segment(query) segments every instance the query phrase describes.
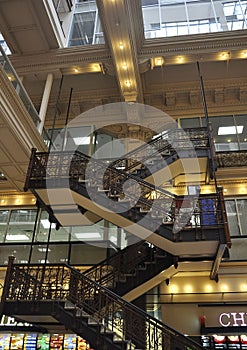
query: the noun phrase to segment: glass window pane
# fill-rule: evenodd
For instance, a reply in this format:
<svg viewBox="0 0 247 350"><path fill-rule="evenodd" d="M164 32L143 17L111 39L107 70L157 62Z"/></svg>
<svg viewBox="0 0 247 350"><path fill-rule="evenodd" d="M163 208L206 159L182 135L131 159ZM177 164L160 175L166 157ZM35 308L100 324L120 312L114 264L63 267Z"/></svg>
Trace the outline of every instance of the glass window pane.
<svg viewBox="0 0 247 350"><path fill-rule="evenodd" d="M246 150L247 148L247 115L236 115L235 118L236 125L241 127L243 126L242 132L238 132L238 137L241 151L242 150Z"/></svg>
<svg viewBox="0 0 247 350"><path fill-rule="evenodd" d="M46 242L48 239L50 225L48 212L42 211L39 223L35 237L35 241L38 242ZM50 241L68 241L69 239L69 233L70 229L65 227L60 227L57 231L55 223L54 225L54 222L51 226Z"/></svg>
<svg viewBox="0 0 247 350"><path fill-rule="evenodd" d="M233 116L221 116L217 117L210 117L210 121L212 125L213 138L214 138L215 145L216 151L234 151L239 149L237 134L237 129L234 121Z"/></svg>
<svg viewBox="0 0 247 350"><path fill-rule="evenodd" d="M31 242L33 234L35 222L36 218L37 210L29 209L21 209L17 210L12 210L10 214L10 218L9 225L6 237L6 242L14 242L18 241L27 242Z"/></svg>
<svg viewBox="0 0 247 350"><path fill-rule="evenodd" d="M4 245L0 246L0 265L7 265L8 263L8 257L10 256L14 256L15 258L14 263L19 264L24 264L28 263L30 249L30 245L26 245L20 244L22 245Z"/></svg>
<svg viewBox="0 0 247 350"><path fill-rule="evenodd" d="M1 210L0 213L0 241L3 242L5 238L5 234L7 229L8 218L9 214L9 210Z"/></svg>
<svg viewBox="0 0 247 350"><path fill-rule="evenodd" d="M233 200L226 200L225 202L227 215L230 234L233 236L240 235L240 233L237 216L235 201Z"/></svg>
<svg viewBox="0 0 247 350"><path fill-rule="evenodd" d="M68 261L68 253L69 245L67 244L59 244L53 245L55 244L50 244L49 246L48 253L48 257L47 262L50 263L67 263Z"/></svg>
<svg viewBox="0 0 247 350"><path fill-rule="evenodd" d="M107 258L107 249L105 248L101 248L96 246L85 244L73 244L71 247L71 258L69 263L73 265L90 265L95 264Z"/></svg>
<svg viewBox="0 0 247 350"><path fill-rule="evenodd" d="M32 249L31 263L38 264L40 264L45 262L45 258L47 247L47 245L34 245Z"/></svg>
<svg viewBox="0 0 247 350"><path fill-rule="evenodd" d="M241 228L241 232L244 236L245 235L247 234L247 229L246 231L247 225L247 200L245 199L237 199L237 207L238 211L239 223Z"/></svg>
<svg viewBox="0 0 247 350"><path fill-rule="evenodd" d="M96 12L92 11L93 12L88 12L78 13L74 15L74 19L73 20L71 36L69 44L69 46L81 45L85 45L92 44L93 42L94 29Z"/></svg>
<svg viewBox="0 0 247 350"><path fill-rule="evenodd" d="M198 117L194 118L181 118L180 120L181 128L191 128L198 127L202 126L200 124L200 118Z"/></svg>

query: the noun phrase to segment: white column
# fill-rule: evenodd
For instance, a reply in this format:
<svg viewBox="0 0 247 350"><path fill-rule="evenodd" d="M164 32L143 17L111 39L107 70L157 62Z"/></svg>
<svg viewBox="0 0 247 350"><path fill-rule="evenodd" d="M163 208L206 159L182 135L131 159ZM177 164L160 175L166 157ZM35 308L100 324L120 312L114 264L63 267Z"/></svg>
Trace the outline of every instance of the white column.
<svg viewBox="0 0 247 350"><path fill-rule="evenodd" d="M47 110L49 99L53 81L53 75L52 73L48 73L44 90L41 104L39 114L40 119L40 123L38 129L38 130L41 135L43 128L44 124Z"/></svg>

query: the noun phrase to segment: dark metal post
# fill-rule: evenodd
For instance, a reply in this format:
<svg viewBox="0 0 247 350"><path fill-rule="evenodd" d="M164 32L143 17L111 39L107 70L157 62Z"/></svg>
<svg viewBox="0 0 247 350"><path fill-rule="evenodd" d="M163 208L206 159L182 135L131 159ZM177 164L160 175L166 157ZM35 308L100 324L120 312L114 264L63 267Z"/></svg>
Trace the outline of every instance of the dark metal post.
<svg viewBox="0 0 247 350"><path fill-rule="evenodd" d="M55 125L59 102L62 88L63 80L64 76L62 75L60 83L59 88L58 94L56 102L55 111L53 121L51 132L50 141L49 145L48 152L50 152L53 140L53 137Z"/></svg>
<svg viewBox="0 0 247 350"><path fill-rule="evenodd" d="M197 62L197 66L200 82L201 91L205 117L207 129L209 137L210 154L212 167L212 174L215 184L216 190L217 188L216 169L215 155L213 138L212 137L212 131L209 120L207 106L205 92L202 76L201 74L199 62Z"/></svg>
<svg viewBox="0 0 247 350"><path fill-rule="evenodd" d="M32 169L34 161L35 155L37 149L36 148L32 148L31 153L31 155L29 163L26 177L24 187L24 191L26 192L28 190L30 178L31 177Z"/></svg>
<svg viewBox="0 0 247 350"><path fill-rule="evenodd" d="M73 89L72 87L70 90L69 102L68 103L66 118L65 123L65 127L63 141L62 150L66 149L65 148L66 139L67 131L67 126L69 117L69 113L70 109L71 101Z"/></svg>
<svg viewBox="0 0 247 350"><path fill-rule="evenodd" d="M3 314L4 304L8 295L10 283L11 279L12 269L14 262L15 257L13 256L9 256L8 260L8 264L5 277L4 283L3 290L1 298L0 307L0 319L1 319Z"/></svg>
<svg viewBox="0 0 247 350"><path fill-rule="evenodd" d="M231 242L230 232L228 222L227 215L224 198L223 191L223 187L219 187L218 190L218 192L222 217L224 228L226 243L229 249L230 248L231 248L232 243Z"/></svg>

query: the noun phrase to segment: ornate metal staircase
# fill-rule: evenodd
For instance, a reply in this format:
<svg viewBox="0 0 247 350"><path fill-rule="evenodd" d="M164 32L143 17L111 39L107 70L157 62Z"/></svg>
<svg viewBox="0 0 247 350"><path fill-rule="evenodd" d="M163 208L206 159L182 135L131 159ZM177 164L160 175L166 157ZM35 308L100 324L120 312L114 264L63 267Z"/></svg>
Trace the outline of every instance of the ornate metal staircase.
<svg viewBox="0 0 247 350"><path fill-rule="evenodd" d="M75 208L79 206L98 215L119 226L123 227L131 233L175 255L186 256L192 255L209 256L215 255L219 242L223 244L231 244L227 228L227 223L222 190L210 195L188 196L176 196L128 172L106 166L104 162L93 159L79 152L64 152L38 153L33 151L30 162L25 189L30 189L50 214L53 221L63 226L81 224L82 220L81 211L75 218Z"/></svg>
<svg viewBox="0 0 247 350"><path fill-rule="evenodd" d="M23 266L14 265L12 257L8 266L2 299L2 310L5 314L15 316L26 321L32 322L32 318L49 316L65 327L87 339L96 350L118 350L123 349L130 350L134 349L157 350L163 349L170 350L199 350L203 348L190 339L177 332L120 297L105 287L94 281L69 266Z"/></svg>

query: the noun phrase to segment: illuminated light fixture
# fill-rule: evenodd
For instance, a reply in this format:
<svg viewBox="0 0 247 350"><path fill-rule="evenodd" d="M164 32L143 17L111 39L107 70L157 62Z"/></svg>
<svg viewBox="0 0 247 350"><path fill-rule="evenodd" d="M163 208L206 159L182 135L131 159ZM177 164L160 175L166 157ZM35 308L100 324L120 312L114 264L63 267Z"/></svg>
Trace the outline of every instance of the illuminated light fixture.
<svg viewBox="0 0 247 350"><path fill-rule="evenodd" d="M247 291L247 284L245 283L241 284L241 287L240 287L242 291Z"/></svg>
<svg viewBox="0 0 247 350"><path fill-rule="evenodd" d="M123 69L126 70L127 70L128 67L126 63L125 62L122 66Z"/></svg>
<svg viewBox="0 0 247 350"><path fill-rule="evenodd" d="M75 144L78 145L89 145L90 143L90 136L85 136L87 137L74 137L73 139Z"/></svg>
<svg viewBox="0 0 247 350"><path fill-rule="evenodd" d="M227 191L227 189L225 187L224 190L225 194Z"/></svg>
<svg viewBox="0 0 247 350"><path fill-rule="evenodd" d="M184 60L185 59L181 56L180 55L177 59L178 64L179 63L182 63Z"/></svg>
<svg viewBox="0 0 247 350"><path fill-rule="evenodd" d="M178 292L178 288L177 285L173 284L170 286L170 292L173 293L177 293Z"/></svg>
<svg viewBox="0 0 247 350"><path fill-rule="evenodd" d="M21 199L16 199L16 204L21 204Z"/></svg>
<svg viewBox="0 0 247 350"><path fill-rule="evenodd" d="M96 72L101 72L102 70L101 66L99 65L101 64L93 64L92 66L92 70Z"/></svg>
<svg viewBox="0 0 247 350"><path fill-rule="evenodd" d="M228 139L227 142L230 143L231 141L231 139Z"/></svg>
<svg viewBox="0 0 247 350"><path fill-rule="evenodd" d="M225 284L224 283L221 287L221 288L223 292L228 291L228 286Z"/></svg>
<svg viewBox="0 0 247 350"><path fill-rule="evenodd" d="M80 71L76 68L74 68L74 72L77 73Z"/></svg>
<svg viewBox="0 0 247 350"><path fill-rule="evenodd" d="M220 54L220 59L224 59L223 60L231 58L230 57L230 53L228 52L224 52Z"/></svg>
<svg viewBox="0 0 247 350"><path fill-rule="evenodd" d="M1 203L5 203L5 200L3 199L2 198Z"/></svg>
<svg viewBox="0 0 247 350"><path fill-rule="evenodd" d="M119 49L122 50L124 49L124 47L123 43L119 43Z"/></svg>
<svg viewBox="0 0 247 350"><path fill-rule="evenodd" d="M242 189L241 187L241 192L245 192L246 190L246 188L244 186Z"/></svg>
<svg viewBox="0 0 247 350"><path fill-rule="evenodd" d="M13 80L12 76L8 75L8 78L11 82Z"/></svg>
<svg viewBox="0 0 247 350"><path fill-rule="evenodd" d="M101 237L100 233L96 232L86 232L84 233L75 233L75 237L78 239L92 239L101 238Z"/></svg>
<svg viewBox="0 0 247 350"><path fill-rule="evenodd" d="M243 125L240 125L236 126L231 126L219 127L218 130L218 135L233 135L238 133L239 134L243 133L243 130L244 126Z"/></svg>
<svg viewBox="0 0 247 350"><path fill-rule="evenodd" d="M208 284L205 286L205 288L207 292L211 292L212 290L212 286Z"/></svg>
<svg viewBox="0 0 247 350"><path fill-rule="evenodd" d="M247 55L247 51L244 51L243 54L243 55L246 59Z"/></svg>
<svg viewBox="0 0 247 350"><path fill-rule="evenodd" d="M235 134L239 133L237 134L242 134L243 132L244 126L242 125L239 125L235 126L231 126L223 127L219 127L218 134L219 135L226 135ZM220 134L219 132L220 130Z"/></svg>
<svg viewBox="0 0 247 350"><path fill-rule="evenodd" d="M184 288L184 289L186 293L190 293L194 290L193 289L191 285L186 285Z"/></svg>
<svg viewBox="0 0 247 350"><path fill-rule="evenodd" d="M50 252L51 250L49 247L48 249L44 247L39 247L38 250L40 252L46 252L46 251Z"/></svg>
<svg viewBox="0 0 247 350"><path fill-rule="evenodd" d="M29 239L29 237L28 236L24 234L20 234L14 235L7 234L6 239L6 240L11 241L28 241Z"/></svg>
<svg viewBox="0 0 247 350"><path fill-rule="evenodd" d="M131 85L131 83L128 79L126 82L125 80L125 85L128 87L132 86Z"/></svg>
<svg viewBox="0 0 247 350"><path fill-rule="evenodd" d="M246 142L247 140L247 138L244 138L244 142Z"/></svg>
<svg viewBox="0 0 247 350"><path fill-rule="evenodd" d="M45 229L49 229L50 228L50 224L51 224L51 227L51 228L55 228L56 227L55 223L52 223L52 224L48 221L50 220L46 219L41 219L41 223L42 225Z"/></svg>
<svg viewBox="0 0 247 350"><path fill-rule="evenodd" d="M155 57L151 59L151 66L154 67L159 67L163 65L165 61L164 58L165 57L160 56L159 57Z"/></svg>
<svg viewBox="0 0 247 350"><path fill-rule="evenodd" d="M36 199L34 198L32 198L32 202L35 202Z"/></svg>

